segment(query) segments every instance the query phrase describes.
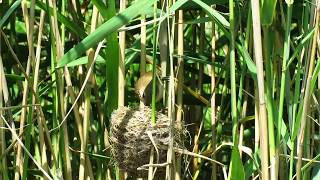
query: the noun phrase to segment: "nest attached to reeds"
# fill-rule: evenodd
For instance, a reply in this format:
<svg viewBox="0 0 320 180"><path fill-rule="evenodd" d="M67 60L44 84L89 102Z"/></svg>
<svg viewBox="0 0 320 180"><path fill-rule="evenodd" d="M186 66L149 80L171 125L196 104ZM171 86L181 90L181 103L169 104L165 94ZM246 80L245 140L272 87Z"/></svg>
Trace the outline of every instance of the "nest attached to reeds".
<svg viewBox="0 0 320 180"><path fill-rule="evenodd" d="M167 160L167 150L170 140L169 131L170 133L170 122L168 117L161 113L157 112L156 117L156 122L155 126L152 126L151 119L151 109L146 106L144 108L132 107L120 107L112 113L111 118L110 141L114 158L119 168L125 171L130 175L136 177L145 177L149 171L145 170L136 170L144 165L149 164L149 159L151 150L154 145L155 144L159 153L158 156L155 152L154 160L153 164L160 163L165 163ZM183 148L183 137L185 133L184 128L179 128L178 125L173 125L172 130L174 141L174 147ZM165 172L165 167L157 168L157 174Z"/></svg>

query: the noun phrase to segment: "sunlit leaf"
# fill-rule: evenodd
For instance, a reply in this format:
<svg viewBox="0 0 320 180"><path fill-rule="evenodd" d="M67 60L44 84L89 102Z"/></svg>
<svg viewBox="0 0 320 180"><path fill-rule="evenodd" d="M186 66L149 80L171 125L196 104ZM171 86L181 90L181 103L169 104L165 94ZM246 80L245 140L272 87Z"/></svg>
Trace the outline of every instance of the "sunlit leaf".
<svg viewBox="0 0 320 180"><path fill-rule="evenodd" d="M244 180L245 178L245 174L243 165L242 160L241 160L239 151L238 147L236 147L234 146L232 150L231 160L231 164L230 171L228 178L230 180Z"/></svg>
<svg viewBox="0 0 320 180"><path fill-rule="evenodd" d="M118 30L119 28L128 23L134 18L140 14L141 10L141 9L148 8L157 0L140 0L129 7L100 26L92 33L85 38L80 43L70 50L63 56L59 62L57 67L62 67L68 63L74 60L78 57L82 55L84 52L90 48L94 47L98 43L104 39L109 34Z"/></svg>

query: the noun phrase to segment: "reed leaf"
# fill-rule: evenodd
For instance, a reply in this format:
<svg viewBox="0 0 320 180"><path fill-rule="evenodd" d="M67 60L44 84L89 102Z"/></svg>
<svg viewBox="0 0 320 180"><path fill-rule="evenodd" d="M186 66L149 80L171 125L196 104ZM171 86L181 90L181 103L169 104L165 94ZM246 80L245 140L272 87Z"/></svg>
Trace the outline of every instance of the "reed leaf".
<svg viewBox="0 0 320 180"><path fill-rule="evenodd" d="M92 33L85 38L77 45L70 50L62 57L57 66L57 68L63 67L63 66L72 61L73 61L80 56L87 50L92 47L93 47L98 44L97 43L101 41L109 34L116 31L124 25L128 23L134 18L141 14L141 9L148 8L156 1L154 0L139 0L139 1L135 3L122 12L112 18L100 26Z"/></svg>

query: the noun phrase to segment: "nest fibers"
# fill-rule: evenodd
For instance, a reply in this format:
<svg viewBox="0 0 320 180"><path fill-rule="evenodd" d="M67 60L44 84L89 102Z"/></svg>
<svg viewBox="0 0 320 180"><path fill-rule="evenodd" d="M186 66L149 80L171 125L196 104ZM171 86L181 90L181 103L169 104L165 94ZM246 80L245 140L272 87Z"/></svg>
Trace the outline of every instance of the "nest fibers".
<svg viewBox="0 0 320 180"><path fill-rule="evenodd" d="M129 173L130 176L141 177L148 175L146 170L136 170L140 167L149 163L149 157L151 149L155 144L159 153L158 156L155 152L154 164L159 163L165 163L168 145L170 140L169 134L170 130L170 125L169 118L164 114L157 112L156 119L157 121L155 126L152 126L151 121L151 109L146 106L143 108L120 107L111 114L111 134L110 138L112 146L112 150L114 158L120 169L122 169ZM183 140L184 130L176 125L173 127L174 147L183 147ZM165 167L157 168L157 172L165 172ZM158 158L159 162L156 162Z"/></svg>

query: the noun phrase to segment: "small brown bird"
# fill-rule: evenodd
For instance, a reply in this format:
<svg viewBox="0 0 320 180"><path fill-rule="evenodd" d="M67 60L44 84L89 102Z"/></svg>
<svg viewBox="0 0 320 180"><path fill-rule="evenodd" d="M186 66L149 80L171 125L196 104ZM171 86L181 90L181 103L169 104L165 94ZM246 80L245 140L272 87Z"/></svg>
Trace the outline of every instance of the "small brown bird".
<svg viewBox="0 0 320 180"><path fill-rule="evenodd" d="M152 71L148 71L150 72L147 72L138 79L135 85L135 91L136 93L139 97L142 102L143 100L144 105L150 106L152 101ZM158 77L154 77L156 78L156 102L160 101L162 99L163 93L163 86L161 82Z"/></svg>

